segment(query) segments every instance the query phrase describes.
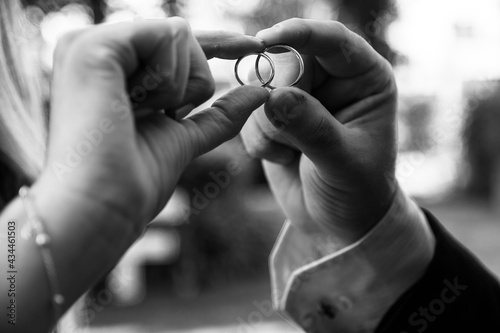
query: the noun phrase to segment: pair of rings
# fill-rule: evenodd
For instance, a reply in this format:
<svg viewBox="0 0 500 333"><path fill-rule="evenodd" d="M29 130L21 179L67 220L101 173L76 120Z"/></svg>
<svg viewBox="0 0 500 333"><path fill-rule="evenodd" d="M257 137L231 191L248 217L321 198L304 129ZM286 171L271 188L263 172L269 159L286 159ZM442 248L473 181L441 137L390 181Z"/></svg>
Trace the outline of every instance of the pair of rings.
<svg viewBox="0 0 500 333"><path fill-rule="evenodd" d="M298 51L291 47L287 45L283 44L273 45L268 47L262 52L250 53L239 58L236 63L234 68L234 72L236 79L241 85L246 85L241 79L239 75L238 70L240 64L243 59L249 56L253 55L257 55L254 68L257 79L260 81L262 87L266 87L272 89L278 88L275 86L271 85L276 73L276 67L273 60L268 54L270 50L277 49L281 48L286 49L293 53L297 59L299 64L299 71L296 79L291 83L286 86L293 86L299 82L302 77L304 73L304 63L302 57ZM259 69L260 58L263 58L267 60L270 66L271 72L268 79L266 80L263 79Z"/></svg>

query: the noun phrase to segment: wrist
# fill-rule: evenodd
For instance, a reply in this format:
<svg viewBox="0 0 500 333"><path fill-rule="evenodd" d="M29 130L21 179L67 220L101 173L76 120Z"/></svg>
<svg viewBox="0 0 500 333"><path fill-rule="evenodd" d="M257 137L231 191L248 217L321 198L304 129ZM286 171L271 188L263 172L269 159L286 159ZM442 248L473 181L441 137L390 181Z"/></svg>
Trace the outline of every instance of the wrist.
<svg viewBox="0 0 500 333"><path fill-rule="evenodd" d="M92 243L100 243L107 244L108 251L117 252L121 255L142 233L142 225L115 210L111 209L97 198L92 198L58 181L49 172L42 174L30 189L34 204L41 219L45 221L51 231L65 237L65 231L73 233L82 232L81 237L92 237Z"/></svg>
<svg viewBox="0 0 500 333"><path fill-rule="evenodd" d="M51 252L53 256L57 275L61 285L61 291L70 304L96 283L115 266L126 251L140 235L142 231L139 225L102 205L86 198L66 185L53 180L50 175L44 174L31 186L30 193L33 205L39 217L44 223L46 231L51 238Z"/></svg>
<svg viewBox="0 0 500 333"><path fill-rule="evenodd" d="M351 243L355 242L363 237L378 224L387 214L394 202L397 194L398 187L396 181L388 181L384 180L378 186L373 187L377 190L372 191L368 196L358 200L359 210L363 212L358 219L354 220L351 224Z"/></svg>
<svg viewBox="0 0 500 333"><path fill-rule="evenodd" d="M398 188L396 182L384 181L374 186L358 190L348 194L334 195L329 200L321 199L316 200L315 202L327 202L321 209L317 208L308 210L308 216L301 218L294 217L298 222L293 223L304 227L302 231L314 237L318 240L325 238L328 243L335 244L338 248L342 248L351 245L363 237L371 230L382 220L389 210L395 198ZM294 218L290 217L293 222Z"/></svg>
<svg viewBox="0 0 500 333"><path fill-rule="evenodd" d="M56 278L51 280L47 277L47 265L42 256L41 250L35 241L37 234L28 235L25 228L29 220L26 208L19 196L7 205L0 216L2 222L15 221L18 226L19 237L16 245L19 255L16 268L20 273L16 284L19 290L19 310L32 320L20 323L20 330L32 331L36 327L46 331L53 324L51 308L46 305L51 302L50 281L57 281L58 292L66 299L59 310L64 311L86 291L114 267L123 254L138 236L137 228L127 220L100 207L81 200L78 196L56 182L51 182L49 177L43 175L32 186L29 193L33 215L40 219L44 230L49 236L48 250L53 263L51 271ZM0 290L4 287L0 282Z"/></svg>

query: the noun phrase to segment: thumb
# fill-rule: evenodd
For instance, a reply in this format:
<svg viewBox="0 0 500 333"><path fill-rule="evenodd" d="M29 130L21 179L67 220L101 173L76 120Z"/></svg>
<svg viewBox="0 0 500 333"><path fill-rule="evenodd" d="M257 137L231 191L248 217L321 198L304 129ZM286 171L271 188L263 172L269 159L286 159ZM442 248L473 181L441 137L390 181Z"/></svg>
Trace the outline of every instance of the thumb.
<svg viewBox="0 0 500 333"><path fill-rule="evenodd" d="M213 149L237 135L253 111L263 104L269 97L269 92L264 88L253 86L241 86L230 91L215 101L211 107L199 112L188 118L183 120L187 135L186 139L188 143L187 147L190 151L193 159Z"/></svg>
<svg viewBox="0 0 500 333"><path fill-rule="evenodd" d="M332 155L337 156L344 151L344 144L346 141L347 129L316 99L303 90L290 87L273 90L268 101L265 105L265 114L269 120L291 144L300 150L315 164L319 166L331 164Z"/></svg>

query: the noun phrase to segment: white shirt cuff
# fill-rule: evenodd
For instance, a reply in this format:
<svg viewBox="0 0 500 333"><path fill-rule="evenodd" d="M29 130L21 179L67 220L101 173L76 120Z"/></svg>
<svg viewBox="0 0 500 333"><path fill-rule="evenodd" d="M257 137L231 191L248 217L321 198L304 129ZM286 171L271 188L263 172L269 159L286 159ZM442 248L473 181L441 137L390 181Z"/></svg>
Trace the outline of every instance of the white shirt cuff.
<svg viewBox="0 0 500 333"><path fill-rule="evenodd" d="M399 188L388 212L366 235L356 242L338 251L336 245L323 240L319 242L292 225L290 221L286 221L271 254L270 263L273 304L276 310L291 319L308 332L373 332L384 315L396 300L423 275L434 254L435 240L425 217L414 201Z"/></svg>

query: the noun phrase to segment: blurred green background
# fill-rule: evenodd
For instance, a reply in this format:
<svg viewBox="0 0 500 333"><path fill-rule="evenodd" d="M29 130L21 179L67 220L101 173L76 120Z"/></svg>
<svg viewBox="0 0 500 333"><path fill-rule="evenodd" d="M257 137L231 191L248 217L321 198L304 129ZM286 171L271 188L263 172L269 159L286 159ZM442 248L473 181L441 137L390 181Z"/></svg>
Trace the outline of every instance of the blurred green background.
<svg viewBox="0 0 500 333"><path fill-rule="evenodd" d="M403 188L421 204L436 214L451 231L500 276L500 263L497 257L500 246L500 2L496 0L426 0L420 1L398 0L80 0L23 0L27 14L25 40L37 55L44 75L47 106L53 49L59 37L66 32L95 24L154 17L184 16L194 29L215 30L223 29L252 34L290 17L339 20L361 35L393 65L399 88L399 130L400 152L397 168L397 176ZM245 153L240 139L237 138L193 162L183 175L175 195L141 240L136 243L112 272L74 307L65 320L65 332L275 332L297 330L290 324L269 310L270 298L267 258L284 219L269 191L259 163ZM210 60L217 87L216 97L238 84L233 75L234 61Z"/></svg>

